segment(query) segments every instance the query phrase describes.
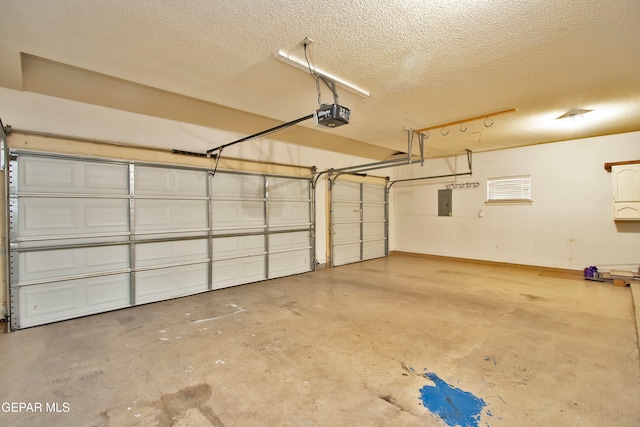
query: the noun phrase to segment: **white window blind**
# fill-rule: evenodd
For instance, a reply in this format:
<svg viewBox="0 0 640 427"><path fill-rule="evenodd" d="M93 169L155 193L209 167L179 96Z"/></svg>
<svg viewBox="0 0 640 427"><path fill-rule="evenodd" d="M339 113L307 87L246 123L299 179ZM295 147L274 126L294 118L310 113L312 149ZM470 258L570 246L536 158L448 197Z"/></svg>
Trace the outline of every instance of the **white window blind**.
<svg viewBox="0 0 640 427"><path fill-rule="evenodd" d="M487 202L531 202L531 179L530 175L524 175L522 176L515 176L496 178L489 178L487 181Z"/></svg>

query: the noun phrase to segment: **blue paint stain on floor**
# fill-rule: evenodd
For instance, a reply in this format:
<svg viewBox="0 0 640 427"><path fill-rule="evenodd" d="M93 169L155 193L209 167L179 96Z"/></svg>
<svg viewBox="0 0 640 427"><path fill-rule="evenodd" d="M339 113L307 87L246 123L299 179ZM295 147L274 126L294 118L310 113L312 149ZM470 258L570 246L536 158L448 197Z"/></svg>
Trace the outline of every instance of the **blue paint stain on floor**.
<svg viewBox="0 0 640 427"><path fill-rule="evenodd" d="M441 379L435 373L425 372L424 376L432 381L436 386L426 385L420 389L420 397L424 407L434 414L441 418L448 426L477 427L481 413L486 404L484 400L470 393L451 386Z"/></svg>

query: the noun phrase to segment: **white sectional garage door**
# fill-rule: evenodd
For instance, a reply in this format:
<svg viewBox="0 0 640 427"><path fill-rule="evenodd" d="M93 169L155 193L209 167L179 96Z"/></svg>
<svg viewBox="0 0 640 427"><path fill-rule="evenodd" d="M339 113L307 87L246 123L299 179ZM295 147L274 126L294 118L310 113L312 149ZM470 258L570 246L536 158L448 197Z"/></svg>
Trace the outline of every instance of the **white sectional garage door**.
<svg viewBox="0 0 640 427"><path fill-rule="evenodd" d="M313 253L310 180L302 178L219 172L214 176L206 170L85 159L12 151L9 164L9 195L11 328L16 329L277 277L313 270Z"/></svg>
<svg viewBox="0 0 640 427"><path fill-rule="evenodd" d="M388 234L388 211L386 186L380 185L342 181L334 181L331 188L331 263L335 266L386 256L388 252L387 240Z"/></svg>

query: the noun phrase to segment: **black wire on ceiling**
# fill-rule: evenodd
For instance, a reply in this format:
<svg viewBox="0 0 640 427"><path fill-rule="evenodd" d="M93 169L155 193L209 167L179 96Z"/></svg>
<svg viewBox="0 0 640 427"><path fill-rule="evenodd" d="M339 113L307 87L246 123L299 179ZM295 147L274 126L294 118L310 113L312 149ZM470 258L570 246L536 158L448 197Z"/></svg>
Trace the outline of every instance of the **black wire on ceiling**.
<svg viewBox="0 0 640 427"><path fill-rule="evenodd" d="M321 106L322 104L321 99L321 95L319 83L319 78L318 74L313 71L314 67L312 67L310 58L311 54L308 50L308 43L305 41L303 44L304 55L308 66L309 72L311 76L315 81L318 98L318 105Z"/></svg>
<svg viewBox="0 0 640 427"><path fill-rule="evenodd" d="M320 80L329 88L333 95L335 105L338 104L338 95L335 86L335 82L319 74L314 71L315 67L312 66L312 62L310 50L308 48L308 43L305 41L303 44L305 60L306 60L310 75L314 78L316 86L318 97L318 106L324 106L321 99Z"/></svg>
<svg viewBox="0 0 640 427"><path fill-rule="evenodd" d="M257 133L248 136L234 141L208 150L207 151L208 156L217 151L219 152L223 149L229 146L242 142L257 138L258 137L265 136L275 132L289 127L293 125L312 118L314 117L314 114L310 114L300 118Z"/></svg>
<svg viewBox="0 0 640 427"><path fill-rule="evenodd" d="M323 76L319 76L320 78L330 90L332 92L334 100L334 104L339 104L338 99L339 97L336 90L335 86L335 82L332 81Z"/></svg>

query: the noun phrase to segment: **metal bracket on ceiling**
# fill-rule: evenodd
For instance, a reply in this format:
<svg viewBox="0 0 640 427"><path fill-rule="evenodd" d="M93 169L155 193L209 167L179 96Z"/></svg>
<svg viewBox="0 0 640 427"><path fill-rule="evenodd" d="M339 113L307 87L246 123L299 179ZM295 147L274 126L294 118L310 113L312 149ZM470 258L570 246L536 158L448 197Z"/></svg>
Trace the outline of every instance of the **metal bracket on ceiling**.
<svg viewBox="0 0 640 427"><path fill-rule="evenodd" d="M313 188L315 188L318 180L321 176L326 174L330 176L336 174L341 175L345 174L354 175L361 175L365 172L392 167L407 165L412 164L412 154L414 134L418 133L418 141L420 152L420 161L422 166L424 163L424 135L406 127L407 135L407 155L400 158L392 159L376 162L345 167L343 168L332 168L319 172L315 177L313 181Z"/></svg>
<svg viewBox="0 0 640 427"><path fill-rule="evenodd" d="M419 148L420 152L421 166L424 166L424 147L425 135L421 133L418 133Z"/></svg>
<svg viewBox="0 0 640 427"><path fill-rule="evenodd" d="M420 157L420 165L423 166L424 164L424 146L425 136L423 133L417 132L409 128L405 128L407 132L408 142L408 147L407 151L409 159L409 164L413 163L412 162L413 140L415 134L419 135L418 136L418 142Z"/></svg>
<svg viewBox="0 0 640 427"><path fill-rule="evenodd" d="M387 191L389 191L393 184L398 183L415 181L424 180L444 178L461 176L472 175L473 171L472 170L472 152L470 149L466 149L466 153L469 170L468 172L447 174L442 175L419 177L413 178L401 179L392 181L391 180L387 186Z"/></svg>
<svg viewBox="0 0 640 427"><path fill-rule="evenodd" d="M408 143L407 141L408 147L407 149L409 164L411 164L411 158L412 148L414 133L411 129L407 128L405 128L407 132Z"/></svg>

